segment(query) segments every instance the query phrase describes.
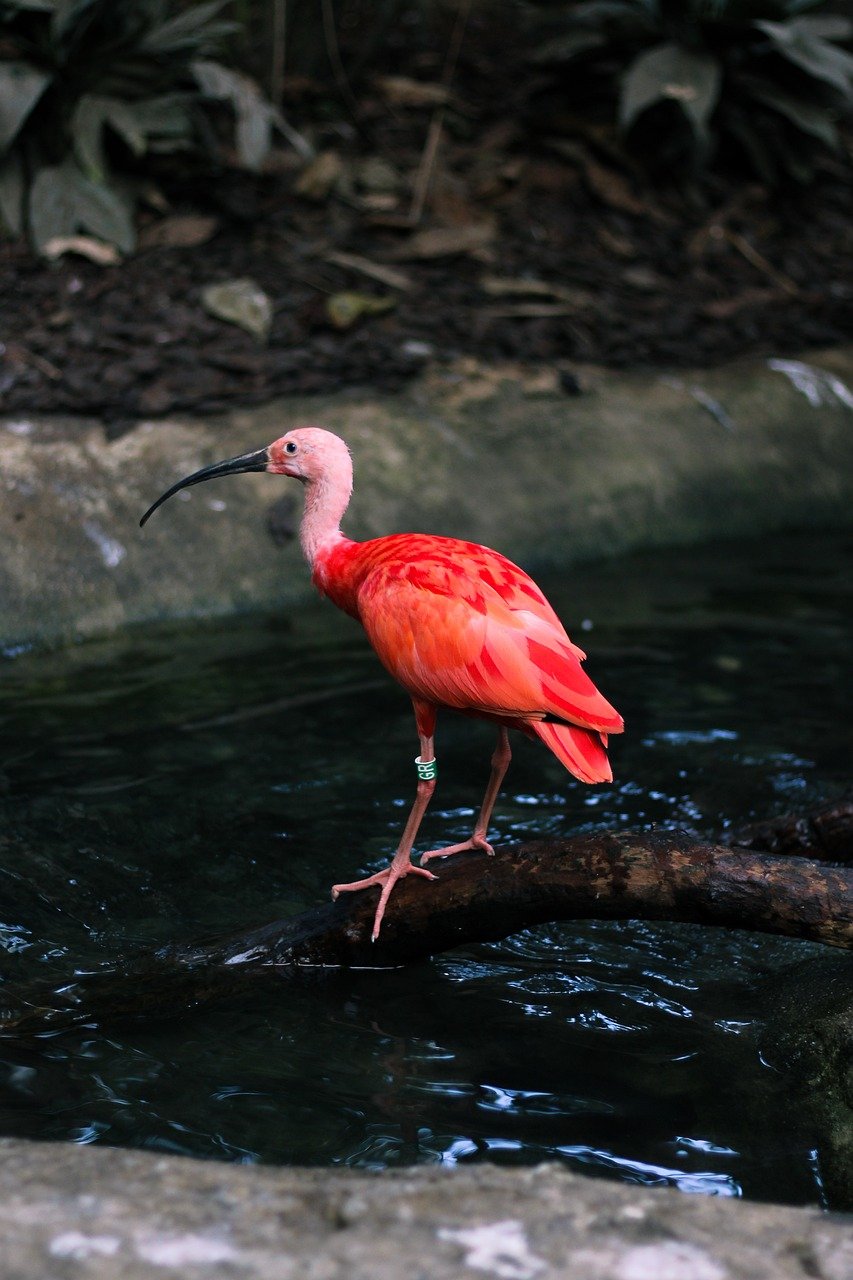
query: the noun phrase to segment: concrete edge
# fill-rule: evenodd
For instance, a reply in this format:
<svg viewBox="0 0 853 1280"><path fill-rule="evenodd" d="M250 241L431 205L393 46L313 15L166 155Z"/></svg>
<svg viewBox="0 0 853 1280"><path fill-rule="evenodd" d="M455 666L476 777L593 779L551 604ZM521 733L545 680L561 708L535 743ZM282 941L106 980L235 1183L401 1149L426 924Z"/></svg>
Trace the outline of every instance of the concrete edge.
<svg viewBox="0 0 853 1280"><path fill-rule="evenodd" d="M444 1169L430 1166L377 1174L344 1170L250 1168L143 1153L6 1140L0 1141L0 1170L2 1273L18 1280L58 1276L81 1280L168 1275L275 1280L306 1276L318 1280L388 1280L405 1275L428 1280L484 1275L504 1280L543 1280L569 1276L587 1280L846 1280L853 1272L853 1220L808 1209L731 1202L580 1177L551 1164L518 1171L483 1165Z"/></svg>
<svg viewBox="0 0 853 1280"><path fill-rule="evenodd" d="M853 347L799 360L748 360L718 370L672 375L584 371L585 395L575 398L560 393L552 370L479 366L471 361L432 370L400 396L373 397L360 393L281 402L199 423L175 419L145 423L111 443L98 422L0 417L0 533L5 551L0 564L0 647L56 644L114 631L128 624L284 606L306 599L311 587L294 538L300 498L295 486L277 477L250 474L183 491L140 531L137 518L171 482L208 462L268 443L296 423L319 422L347 437L356 459L356 494L344 528L358 538L404 529L427 530L487 542L531 568L545 563L561 566L644 547L753 535L791 527L843 527L853 521Z"/></svg>

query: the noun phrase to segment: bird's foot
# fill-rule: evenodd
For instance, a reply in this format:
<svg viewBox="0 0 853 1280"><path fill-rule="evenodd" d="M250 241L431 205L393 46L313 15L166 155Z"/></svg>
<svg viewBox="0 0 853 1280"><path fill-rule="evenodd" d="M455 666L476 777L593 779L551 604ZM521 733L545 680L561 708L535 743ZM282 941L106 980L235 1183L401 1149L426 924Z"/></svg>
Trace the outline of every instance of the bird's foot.
<svg viewBox="0 0 853 1280"><path fill-rule="evenodd" d="M494 848L485 838L477 835L472 835L468 840L446 847L425 852L420 859L421 865L434 858L450 856L459 853L476 850L484 852L490 856L494 856Z"/></svg>
<svg viewBox="0 0 853 1280"><path fill-rule="evenodd" d="M376 885L386 885L391 877L392 867L390 866L371 876L352 882L333 885L331 891L331 896L334 901L340 893L356 891ZM391 881L392 886L399 879L410 873L432 880L437 878L433 873L429 872L418 866L411 864L408 868L396 873Z"/></svg>
<svg viewBox="0 0 853 1280"><path fill-rule="evenodd" d="M395 883L410 873L429 880L438 878L431 872L410 862L398 867L393 863L383 870L361 880L332 886L331 894L333 901L343 892L351 892L378 885L382 885L382 891L374 918L371 936L371 941L375 942L378 936L387 903Z"/></svg>

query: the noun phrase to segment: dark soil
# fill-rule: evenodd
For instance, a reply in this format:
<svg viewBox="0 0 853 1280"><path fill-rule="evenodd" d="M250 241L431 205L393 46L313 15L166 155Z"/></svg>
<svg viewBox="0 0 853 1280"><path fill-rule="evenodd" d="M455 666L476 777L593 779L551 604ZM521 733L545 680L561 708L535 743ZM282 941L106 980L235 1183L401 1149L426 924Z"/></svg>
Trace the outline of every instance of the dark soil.
<svg viewBox="0 0 853 1280"><path fill-rule="evenodd" d="M50 266L33 258L23 244L0 244L0 408L7 412L60 412L103 416L118 432L133 421L174 411L204 413L286 394L325 392L352 386L398 388L429 360L463 356L554 364L572 391L577 365L592 362L614 367L699 367L747 354L785 354L847 340L853 332L853 281L850 270L853 177L848 157L827 156L811 189L772 192L737 174L676 187L654 187L619 149L611 130L576 119L554 118L550 136L512 96L486 95L463 79L442 120L441 141L421 219L407 222L434 107L402 104L380 88L361 99L357 128L343 120L314 126L312 137L341 158L333 188L299 195L305 166L286 151L265 176L163 171L159 184L169 208L144 215L140 252L120 265L102 267L71 255ZM269 294L275 315L267 343L206 313L199 298L205 284L249 276ZM329 320L327 301L342 290L387 299L391 309L339 329ZM352 254L406 274L409 288L393 287L327 259L331 251ZM190 247L151 243L181 231L203 242ZM441 227L451 241L437 248L418 237ZM175 214L196 218L177 227ZM297 103L288 114L304 120Z"/></svg>

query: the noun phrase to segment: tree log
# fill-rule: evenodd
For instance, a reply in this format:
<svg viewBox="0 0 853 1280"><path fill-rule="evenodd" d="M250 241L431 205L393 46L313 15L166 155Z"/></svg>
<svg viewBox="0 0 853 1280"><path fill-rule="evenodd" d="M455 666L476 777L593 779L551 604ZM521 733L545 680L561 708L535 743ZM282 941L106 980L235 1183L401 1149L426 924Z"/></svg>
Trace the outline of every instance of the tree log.
<svg viewBox="0 0 853 1280"><path fill-rule="evenodd" d="M412 876L396 886L377 943L369 942L377 890L353 893L294 917L225 937L184 945L173 945L133 960L121 968L88 975L61 989L2 989L0 1035L21 1035L68 1025L130 1017L168 1015L235 992L243 984L256 985L261 976L324 967L394 967L459 946L500 939L523 928L548 921L583 919L636 919L676 921L781 934L853 950L853 870L788 855L767 854L696 842L682 833L602 834L530 843L497 850L493 859L481 853L458 855L435 867L439 878L430 884Z"/></svg>

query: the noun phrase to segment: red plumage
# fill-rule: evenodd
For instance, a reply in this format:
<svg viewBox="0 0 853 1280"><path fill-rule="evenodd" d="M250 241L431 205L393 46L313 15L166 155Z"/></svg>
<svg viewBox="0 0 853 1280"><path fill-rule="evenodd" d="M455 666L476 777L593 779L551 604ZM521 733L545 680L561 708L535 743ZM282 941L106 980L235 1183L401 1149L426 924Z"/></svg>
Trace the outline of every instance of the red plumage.
<svg viewBox="0 0 853 1280"><path fill-rule="evenodd" d="M602 735L621 732L624 722L583 671L584 652L572 643L543 593L527 574L501 554L474 543L431 535L401 534L359 543L342 540L315 557L314 581L322 592L362 623L382 663L418 702L454 709L524 731L541 739L573 774L587 783L612 779ZM545 723L545 716L570 724Z"/></svg>
<svg viewBox="0 0 853 1280"><path fill-rule="evenodd" d="M344 536L339 527L352 490L352 464L345 442L328 431L312 427L294 429L266 448L206 467L172 486L147 512L142 523L175 491L212 478L243 471L267 471L296 478L305 486L305 511L300 528L300 541L320 591L361 622L382 663L412 696L421 748L415 801L391 865L370 877L333 887L333 895L374 885L382 886L372 932L376 938L393 884L408 873L432 879L432 873L411 863L413 843L435 786L434 739L437 709L447 707L497 723L498 737L490 778L472 836L464 842L424 854L420 863L470 849L493 852L486 837L493 806L510 760L509 727L541 740L574 776L589 784L612 779L606 752L608 734L622 732L623 720L583 671L584 652L572 643L541 590L519 567L489 548L456 539L420 534L392 535L357 544Z"/></svg>

